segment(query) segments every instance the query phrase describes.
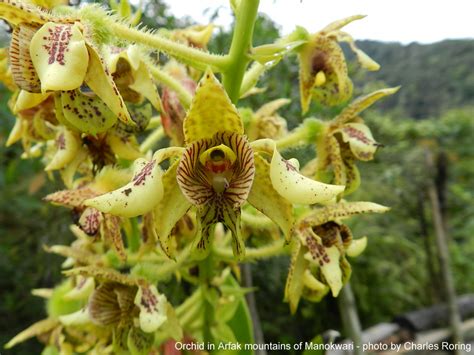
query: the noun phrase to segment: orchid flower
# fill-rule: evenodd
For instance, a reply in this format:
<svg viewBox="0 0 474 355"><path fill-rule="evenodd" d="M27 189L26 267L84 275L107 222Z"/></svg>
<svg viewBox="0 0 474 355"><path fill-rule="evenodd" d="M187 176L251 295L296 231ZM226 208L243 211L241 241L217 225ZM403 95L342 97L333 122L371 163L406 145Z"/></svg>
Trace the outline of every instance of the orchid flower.
<svg viewBox="0 0 474 355"><path fill-rule="evenodd" d="M351 267L345 256L355 257L362 253L367 243L366 237L354 240L351 231L346 225L342 224L341 220L357 214L368 213L385 213L389 208L370 202L347 202L342 201L338 203L315 209L298 221L295 228L295 232L298 238L294 241L292 259L285 290L285 300L289 302L292 313L296 311L300 298L303 297L318 303L330 290L334 298L338 295L342 287L350 277Z"/></svg>
<svg viewBox="0 0 474 355"><path fill-rule="evenodd" d="M133 125L130 115L109 71L106 67L103 59L90 39L89 27L76 18L58 18L31 5L9 1L3 1L0 5L0 16L14 27L9 53L12 74L15 82L19 88L32 93L58 92L59 101L66 118L71 117L77 119L92 120L99 126L109 126L105 130L115 123L116 117L128 124ZM83 85L88 86L97 97L91 96L80 91ZM107 120L108 124L104 124L103 120Z"/></svg>
<svg viewBox="0 0 474 355"><path fill-rule="evenodd" d="M292 204L314 204L330 200L344 190L343 186L323 184L305 177L298 172L297 161L288 161L282 158L273 139L264 139L249 143L245 136L242 119L221 85L209 70L200 81L190 108L184 121L185 148L169 148L155 152L153 159L137 174L131 182L120 189L92 199L86 200L85 204L103 212L131 217L154 210L156 231L162 248L170 257L169 238L172 228L191 206L196 206L199 228L193 245L198 257L204 257L208 252L215 224L221 222L231 231L234 254L240 258L244 255L244 242L241 234L240 219L241 206L247 201L274 221L283 231L286 237L290 237L293 223ZM161 174L159 163L171 154L181 155L180 159L172 162L167 171ZM270 162L266 157L271 155Z"/></svg>
<svg viewBox="0 0 474 355"><path fill-rule="evenodd" d="M322 179L326 171L331 167L334 176L333 183L347 186L344 192L346 195L356 190L360 183L360 178L358 169L354 162L357 160L365 161L372 160L375 153L380 144L375 141L370 130L364 123L364 121L357 115L380 99L386 96L391 95L398 91L398 87L378 90L367 95L358 98L349 105L337 116L333 120L323 123L323 129L317 140L316 145L318 156L315 161L316 177Z"/></svg>
<svg viewBox="0 0 474 355"><path fill-rule="evenodd" d="M320 31L310 36L304 45L297 48L300 64L300 73L299 71L301 103L303 113L308 111L311 100L313 99L322 104L332 106L342 103L349 99L352 94L352 83L348 75L346 61L342 50L338 42L348 42L351 48L356 54L360 63L365 69L372 70L378 70L380 66L366 54L356 47L355 43L351 36L345 32L341 31L341 28L354 21L366 17L364 16L356 15L332 23L328 25Z"/></svg>

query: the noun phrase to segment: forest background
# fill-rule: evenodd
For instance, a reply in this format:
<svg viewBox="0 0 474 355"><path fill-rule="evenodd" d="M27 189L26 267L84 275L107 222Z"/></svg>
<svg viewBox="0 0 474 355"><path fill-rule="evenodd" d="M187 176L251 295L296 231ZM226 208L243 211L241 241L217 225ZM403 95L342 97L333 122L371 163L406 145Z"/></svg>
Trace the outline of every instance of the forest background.
<svg viewBox="0 0 474 355"><path fill-rule="evenodd" d="M353 200L360 198L392 207L388 214L360 218L350 226L356 236L369 235L368 247L362 256L352 261L353 273L351 281L363 327L390 320L402 313L443 301L440 271L436 255L431 207L427 195L428 185L435 183L450 244L450 252L457 294L474 293L474 143L474 73L472 66L474 55L474 40L447 40L429 45L359 41L358 46L383 66L379 72L359 71L353 57L347 52L356 90L354 97L385 87L401 85L401 91L364 113L364 117L378 141L384 145L373 161L360 167L363 183ZM67 227L72 216L64 209L56 208L41 201L45 195L60 188L60 184L45 183L48 179L39 160L21 160L21 146L6 147L5 142L14 120L7 107L8 92L0 83L0 255L0 345L4 343L44 313L44 302L30 293L33 288L52 287L60 278L61 257L44 252L43 245L63 244L73 238ZM267 300L281 300L289 261L287 256L259 262L252 265L252 276L257 289L255 295L265 341L287 343L309 340L327 329L342 329L336 301L328 296L318 304L303 302L295 316L291 316L287 304ZM264 77L259 86L266 87L266 101L283 96L293 101L279 111L292 128L302 121L299 105L297 62L293 60L284 60ZM164 4L158 0L147 1L143 21L150 27L182 27L192 23L187 19L177 19L168 13ZM255 28L254 45L268 43L278 37L278 26L262 14ZM210 51L223 52L230 42L230 33L216 29ZM15 347L15 354L39 353L40 345L33 340ZM328 111L314 106L308 114L320 118L331 118L343 108L339 106ZM258 94L241 101L239 107L259 108L264 100ZM436 159L433 169L427 168L425 156L428 149ZM291 152L303 161L308 154L306 147ZM0 30L0 46L5 46L9 40L7 31ZM179 288L169 284L170 291L179 292Z"/></svg>

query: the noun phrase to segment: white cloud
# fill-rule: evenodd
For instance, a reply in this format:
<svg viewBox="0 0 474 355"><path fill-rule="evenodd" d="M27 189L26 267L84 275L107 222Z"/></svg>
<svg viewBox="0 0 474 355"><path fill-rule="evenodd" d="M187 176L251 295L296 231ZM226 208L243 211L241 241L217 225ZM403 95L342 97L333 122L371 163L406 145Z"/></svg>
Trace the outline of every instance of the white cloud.
<svg viewBox="0 0 474 355"><path fill-rule="evenodd" d="M290 0L261 0L259 9L266 14L282 27L283 33L289 33L297 24L306 28L311 32L315 32L334 20L356 14L367 14L367 18L348 25L347 30L357 39L370 39L386 41L398 41L404 43L416 42L429 43L438 41L448 38L474 38L474 30L471 19L474 12L474 0L465 0L435 1L429 0ZM217 24L228 27L232 19L227 0L166 0L170 7L172 13L177 16L189 16L201 23L206 23L214 9L221 7ZM212 10L204 14L203 11L208 8Z"/></svg>

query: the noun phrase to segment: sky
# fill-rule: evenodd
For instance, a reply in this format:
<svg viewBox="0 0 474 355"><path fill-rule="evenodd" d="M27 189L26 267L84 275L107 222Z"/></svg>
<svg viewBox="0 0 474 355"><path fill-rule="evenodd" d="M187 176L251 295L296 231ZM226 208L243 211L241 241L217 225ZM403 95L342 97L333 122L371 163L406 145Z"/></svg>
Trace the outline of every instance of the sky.
<svg viewBox="0 0 474 355"><path fill-rule="evenodd" d="M368 39L401 42L405 44L413 42L426 43L436 42L444 39L467 38L474 38L474 0L324 0L260 0L259 11L265 12L274 21L281 26L282 34L290 33L298 24L312 32L316 32L332 21L352 15L359 14L369 15L365 19L349 24L345 29L356 39ZM199 23L204 24L208 23L213 10L203 13L206 8L215 9L220 7L218 19L214 23L228 28L232 20L228 0L164 0L169 6L171 13L178 17L189 16Z"/></svg>

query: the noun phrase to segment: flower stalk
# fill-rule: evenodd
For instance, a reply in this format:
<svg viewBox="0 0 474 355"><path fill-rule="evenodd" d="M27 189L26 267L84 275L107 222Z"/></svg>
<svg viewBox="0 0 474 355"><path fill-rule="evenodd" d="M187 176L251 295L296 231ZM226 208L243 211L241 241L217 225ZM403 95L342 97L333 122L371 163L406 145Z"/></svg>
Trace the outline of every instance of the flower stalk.
<svg viewBox="0 0 474 355"><path fill-rule="evenodd" d="M236 14L236 18L231 45L227 60L227 64L223 71L223 84L229 97L234 104L237 102L240 96L241 85L243 80L246 68L250 60L248 54L252 44L253 30L259 4L259 0L242 0Z"/></svg>

